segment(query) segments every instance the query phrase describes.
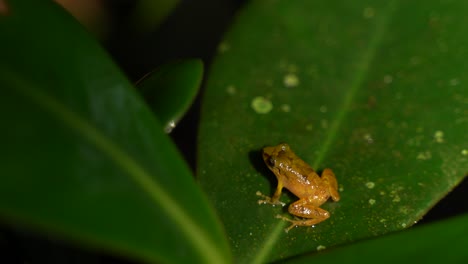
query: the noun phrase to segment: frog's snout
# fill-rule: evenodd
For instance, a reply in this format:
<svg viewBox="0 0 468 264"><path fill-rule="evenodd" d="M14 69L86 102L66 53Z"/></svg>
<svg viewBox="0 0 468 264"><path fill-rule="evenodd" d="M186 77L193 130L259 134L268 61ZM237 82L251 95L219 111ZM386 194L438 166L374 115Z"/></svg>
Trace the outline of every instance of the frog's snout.
<svg viewBox="0 0 468 264"><path fill-rule="evenodd" d="M270 153L270 154L274 152L275 148L276 147L268 146L266 147L263 148L263 154L264 156L269 154L266 153Z"/></svg>

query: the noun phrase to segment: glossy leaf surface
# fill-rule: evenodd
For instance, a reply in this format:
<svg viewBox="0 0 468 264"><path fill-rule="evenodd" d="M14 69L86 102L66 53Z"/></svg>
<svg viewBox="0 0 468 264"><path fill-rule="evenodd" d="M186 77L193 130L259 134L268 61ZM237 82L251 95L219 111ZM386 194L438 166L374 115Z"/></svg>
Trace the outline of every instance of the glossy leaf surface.
<svg viewBox="0 0 468 264"><path fill-rule="evenodd" d="M467 133L468 121L466 88L468 69L466 62L468 40L466 27L468 4L461 1L428 1L421 3L414 1L299 1L257 0L247 5L220 46L220 52L212 67L203 101L199 148L199 180L218 210L225 225L237 262L263 263L313 251L322 245L326 248L403 229L412 225L463 179L468 171ZM286 208L258 205L256 191L272 195L276 186L276 179L262 162L261 147L287 142L298 155L318 171L330 167L337 175L341 197L339 202L328 202L321 207L331 212L331 218L313 227L298 227L285 234L286 223L274 217L278 213L290 217ZM289 203L298 198L285 191L281 201Z"/></svg>
<svg viewBox="0 0 468 264"><path fill-rule="evenodd" d="M149 109L126 79L93 39L62 9L50 2L32 1L6 1L7 8L0 13L0 84L2 95L0 99L0 117L3 123L0 133L2 157L0 161L0 215L2 222L56 235L86 245L153 262L219 262L229 260L228 247L217 219L195 182L187 166Z"/></svg>
<svg viewBox="0 0 468 264"><path fill-rule="evenodd" d="M150 73L137 83L137 86L161 123L164 124L165 131L169 132L174 128L193 102L198 91L203 77L203 64L201 60L195 59L190 60L186 60L169 63L164 65Z"/></svg>
<svg viewBox="0 0 468 264"><path fill-rule="evenodd" d="M416 262L433 263L465 263L468 259L468 254L465 247L468 243L468 215L464 215L455 218L401 232L381 237L377 239L372 239L355 243L355 244L337 248L333 250L325 251L308 256L304 256L292 259L285 263L337 263L346 260L347 263L362 263L367 260L382 263L412 263Z"/></svg>

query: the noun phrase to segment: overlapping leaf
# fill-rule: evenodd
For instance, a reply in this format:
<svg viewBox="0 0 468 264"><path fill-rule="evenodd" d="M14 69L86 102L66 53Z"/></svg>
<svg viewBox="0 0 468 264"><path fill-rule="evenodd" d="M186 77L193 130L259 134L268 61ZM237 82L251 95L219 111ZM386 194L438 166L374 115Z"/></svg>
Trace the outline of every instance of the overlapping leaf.
<svg viewBox="0 0 468 264"><path fill-rule="evenodd" d="M2 149L0 187L0 216L5 223L33 228L40 231L55 234L91 246L150 261L169 263L174 262L218 262L229 260L227 244L213 212L194 182L189 170L159 124L133 88L102 50L71 17L50 2L32 1L6 1L0 14L0 84L2 95L0 99L0 114L3 124L0 134Z"/></svg>

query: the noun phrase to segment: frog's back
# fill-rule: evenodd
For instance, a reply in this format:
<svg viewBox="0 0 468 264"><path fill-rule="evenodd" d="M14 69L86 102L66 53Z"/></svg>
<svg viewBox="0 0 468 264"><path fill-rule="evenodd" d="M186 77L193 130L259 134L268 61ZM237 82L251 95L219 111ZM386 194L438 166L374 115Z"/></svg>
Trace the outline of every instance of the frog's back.
<svg viewBox="0 0 468 264"><path fill-rule="evenodd" d="M328 190L323 182L317 173L306 163L301 159L298 158L293 161L288 168L287 180L284 181L284 187L286 188L299 198L314 196L322 197L326 200L329 196L328 194Z"/></svg>

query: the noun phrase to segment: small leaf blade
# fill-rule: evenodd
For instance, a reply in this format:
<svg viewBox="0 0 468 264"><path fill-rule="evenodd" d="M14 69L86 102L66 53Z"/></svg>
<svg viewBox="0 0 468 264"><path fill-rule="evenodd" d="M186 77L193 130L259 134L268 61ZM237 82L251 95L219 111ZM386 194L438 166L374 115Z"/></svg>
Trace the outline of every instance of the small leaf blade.
<svg viewBox="0 0 468 264"><path fill-rule="evenodd" d="M189 59L170 63L163 65L147 75L141 80L137 82L137 86L160 121L165 127L165 131L169 133L176 126L178 122L188 110L190 106L193 102L197 94L200 87L203 75L203 64L201 60L197 59Z"/></svg>

